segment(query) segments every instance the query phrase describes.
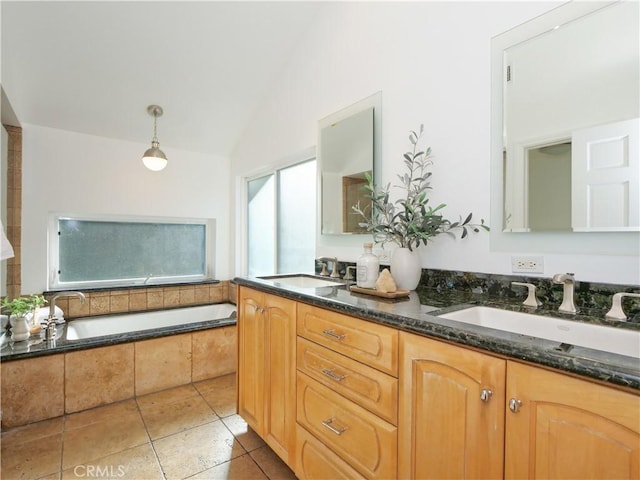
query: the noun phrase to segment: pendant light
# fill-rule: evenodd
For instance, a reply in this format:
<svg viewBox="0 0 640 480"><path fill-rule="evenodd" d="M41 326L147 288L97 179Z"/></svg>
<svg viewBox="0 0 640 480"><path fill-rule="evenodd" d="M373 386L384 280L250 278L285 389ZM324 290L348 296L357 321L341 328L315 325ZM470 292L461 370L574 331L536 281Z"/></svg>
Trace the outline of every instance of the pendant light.
<svg viewBox="0 0 640 480"><path fill-rule="evenodd" d="M154 117L154 133L150 148L144 153L142 160L145 166L150 170L155 171L159 171L165 168L168 162L168 161L164 153L159 148L159 143L157 137L157 128L156 123L158 117L162 116L163 110L160 106L154 105L148 105L147 110L148 114Z"/></svg>

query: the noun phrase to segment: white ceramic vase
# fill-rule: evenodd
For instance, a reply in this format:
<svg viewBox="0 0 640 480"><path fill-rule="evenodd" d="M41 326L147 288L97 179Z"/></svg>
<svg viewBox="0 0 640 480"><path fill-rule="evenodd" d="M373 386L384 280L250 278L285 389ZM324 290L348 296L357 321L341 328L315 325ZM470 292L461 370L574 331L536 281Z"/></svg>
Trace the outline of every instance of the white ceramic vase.
<svg viewBox="0 0 640 480"><path fill-rule="evenodd" d="M391 267L391 273L396 283L397 288L401 290L413 290L418 286L421 276L422 269L420 256L416 251L412 251L405 247L401 247L395 249L392 255L390 267Z"/></svg>
<svg viewBox="0 0 640 480"><path fill-rule="evenodd" d="M27 340L30 336L29 321L27 316L19 316L11 315L10 319L11 329L11 339L15 341L20 341Z"/></svg>

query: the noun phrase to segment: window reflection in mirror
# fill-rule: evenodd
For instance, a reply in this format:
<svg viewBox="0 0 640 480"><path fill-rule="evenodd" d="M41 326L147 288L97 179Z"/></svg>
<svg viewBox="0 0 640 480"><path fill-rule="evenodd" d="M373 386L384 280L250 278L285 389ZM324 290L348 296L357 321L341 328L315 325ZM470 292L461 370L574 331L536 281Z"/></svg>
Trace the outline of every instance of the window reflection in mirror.
<svg viewBox="0 0 640 480"><path fill-rule="evenodd" d="M638 2L620 2L601 8L509 46L503 50L504 74L503 78L504 202L504 230L510 232L547 231L640 231L640 212L632 206L640 203L639 171L640 107ZM574 146L559 156L562 145Z"/></svg>
<svg viewBox="0 0 640 480"><path fill-rule="evenodd" d="M359 202L363 204L367 201L362 187L366 184L365 173L375 177L376 144L379 140L380 108L380 94L378 93L319 121L318 146L318 156L321 184L320 212L321 222L321 232L325 235L366 233L366 229L359 226L361 220L351 207Z"/></svg>

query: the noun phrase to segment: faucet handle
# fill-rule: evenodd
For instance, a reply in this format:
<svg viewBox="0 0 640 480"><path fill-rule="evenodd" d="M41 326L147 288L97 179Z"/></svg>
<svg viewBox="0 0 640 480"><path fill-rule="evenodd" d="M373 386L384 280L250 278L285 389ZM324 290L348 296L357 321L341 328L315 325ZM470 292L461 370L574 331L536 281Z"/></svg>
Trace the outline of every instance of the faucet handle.
<svg viewBox="0 0 640 480"><path fill-rule="evenodd" d="M352 265L346 267L346 272L343 278L345 280L354 280L355 278L351 273L352 270L356 270L358 268L357 267Z"/></svg>
<svg viewBox="0 0 640 480"><path fill-rule="evenodd" d="M511 285L514 286L523 286L528 288L528 294L527 298L523 301L523 305L535 308L543 304L537 297L536 294L536 287L534 284L522 282L512 282Z"/></svg>
<svg viewBox="0 0 640 480"><path fill-rule="evenodd" d="M612 300L612 306L605 316L606 319L624 321L628 319L623 309L622 304L622 297L633 297L640 298L640 294L634 293L619 292L613 295Z"/></svg>
<svg viewBox="0 0 640 480"><path fill-rule="evenodd" d="M329 273L327 269L327 265L326 262L320 262L321 266L322 264L322 269L320 273L318 274L321 276L329 276Z"/></svg>

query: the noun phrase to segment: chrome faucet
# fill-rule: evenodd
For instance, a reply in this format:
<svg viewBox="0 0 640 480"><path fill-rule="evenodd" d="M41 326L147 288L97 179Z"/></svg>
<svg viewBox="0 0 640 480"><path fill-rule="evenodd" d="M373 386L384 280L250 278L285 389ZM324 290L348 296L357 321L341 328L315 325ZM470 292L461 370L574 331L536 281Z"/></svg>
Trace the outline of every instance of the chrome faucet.
<svg viewBox="0 0 640 480"><path fill-rule="evenodd" d="M574 301L575 278L573 273L568 273L564 274L555 274L552 279L553 283L563 285L563 299L558 311L565 313L576 313L577 311Z"/></svg>
<svg viewBox="0 0 640 480"><path fill-rule="evenodd" d="M49 314L47 318L45 329L45 336L46 340L50 341L55 340L56 336L56 326L55 305L56 300L61 297L76 297L80 299L81 303L84 303L86 299L85 295L81 292L77 291L68 291L54 294L49 301Z"/></svg>
<svg viewBox="0 0 640 480"><path fill-rule="evenodd" d="M340 278L340 275L338 271L338 261L336 257L320 257L316 259L316 260L320 262L332 262L333 267L330 275L329 276L332 278ZM323 267L323 271L319 274L326 277L328 274L328 272Z"/></svg>
<svg viewBox="0 0 640 480"><path fill-rule="evenodd" d="M636 293L631 293L621 292L613 295L612 300L612 307L607 313L605 317L607 319L624 321L628 319L623 309L622 305L622 301L623 297L633 297L640 298L640 294Z"/></svg>

